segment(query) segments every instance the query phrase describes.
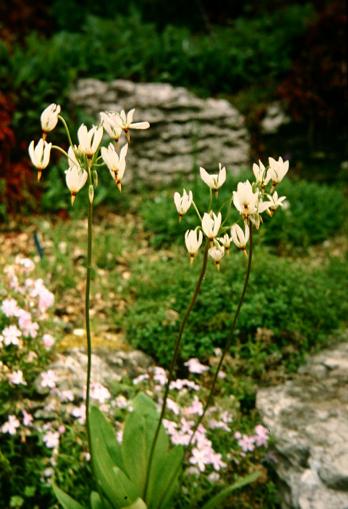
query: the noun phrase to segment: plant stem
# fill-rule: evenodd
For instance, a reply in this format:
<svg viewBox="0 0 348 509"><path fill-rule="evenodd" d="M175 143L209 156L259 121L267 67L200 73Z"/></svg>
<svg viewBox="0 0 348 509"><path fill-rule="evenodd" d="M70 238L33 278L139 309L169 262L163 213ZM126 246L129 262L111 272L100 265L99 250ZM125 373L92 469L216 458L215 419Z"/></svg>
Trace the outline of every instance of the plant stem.
<svg viewBox="0 0 348 509"><path fill-rule="evenodd" d="M88 216L88 229L87 252L86 282L85 295L85 324L87 344L87 369L86 392L85 405L86 403L86 424L88 443L90 453L92 453L91 448L91 439L89 425L90 388L92 361L92 343L91 338L90 315L90 290L92 266L92 232L93 210L93 202L89 201ZM89 167L90 182L91 180L91 172Z"/></svg>
<svg viewBox="0 0 348 509"><path fill-rule="evenodd" d="M190 451L195 434L200 425L203 420L210 405L215 389L219 373L226 355L230 348L233 338L233 336L237 323L241 307L243 303L248 283L251 270L251 266L253 249L252 226L253 225L249 224L250 228L250 234L249 251L247 267L242 291L239 302L234 315L230 335L226 343L222 353L216 370L214 376L208 396L204 407L203 412L198 419L193 429L187 449L186 454Z"/></svg>
<svg viewBox="0 0 348 509"><path fill-rule="evenodd" d="M168 395L169 395L170 385L174 376L174 370L178 357L180 351L181 343L185 327L198 295L203 281L207 266L209 244L208 240L205 247L201 269L191 300L187 308L181 323L175 345L173 356L171 360L167 382L165 388L159 421L156 430L150 452L146 476L143 499L146 503L146 498L154 453L156 446L162 423L166 410Z"/></svg>

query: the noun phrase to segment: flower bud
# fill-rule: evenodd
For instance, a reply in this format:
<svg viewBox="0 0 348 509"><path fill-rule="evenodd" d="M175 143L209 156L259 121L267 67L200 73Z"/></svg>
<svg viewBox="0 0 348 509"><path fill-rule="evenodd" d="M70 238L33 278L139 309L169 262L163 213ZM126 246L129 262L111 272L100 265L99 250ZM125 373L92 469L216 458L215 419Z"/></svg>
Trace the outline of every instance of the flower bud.
<svg viewBox="0 0 348 509"><path fill-rule="evenodd" d="M61 108L59 105L52 103L43 111L40 118L42 130L44 134L49 132L53 130L56 126L58 122L58 115L60 114Z"/></svg>
<svg viewBox="0 0 348 509"><path fill-rule="evenodd" d="M90 184L89 187L88 191L89 199L89 200L92 205L94 198L94 188L92 184Z"/></svg>

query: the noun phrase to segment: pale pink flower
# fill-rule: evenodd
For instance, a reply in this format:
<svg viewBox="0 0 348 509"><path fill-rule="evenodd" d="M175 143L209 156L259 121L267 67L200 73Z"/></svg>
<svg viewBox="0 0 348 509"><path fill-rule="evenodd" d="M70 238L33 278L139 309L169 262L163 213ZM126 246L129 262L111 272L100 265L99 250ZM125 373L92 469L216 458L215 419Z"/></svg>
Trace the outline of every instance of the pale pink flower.
<svg viewBox="0 0 348 509"><path fill-rule="evenodd" d="M74 400L74 395L72 391L68 389L66 390L61 391L60 396L61 401L64 402L73 402Z"/></svg>
<svg viewBox="0 0 348 509"><path fill-rule="evenodd" d="M84 404L83 404L78 407L73 407L72 412L71 410L71 415L77 419L79 423L84 424L85 422L85 416L86 408Z"/></svg>
<svg viewBox="0 0 348 509"><path fill-rule="evenodd" d="M156 366L153 371L154 371L154 375L153 377L155 382L159 383L160 385L164 385L167 381L167 374L165 370L163 368L159 367Z"/></svg>
<svg viewBox="0 0 348 509"><path fill-rule="evenodd" d="M17 430L20 426L20 422L17 418L17 417L13 415L9 415L7 421L2 425L1 430L3 433L7 433L11 435L15 435Z"/></svg>
<svg viewBox="0 0 348 509"><path fill-rule="evenodd" d="M33 416L29 413L25 411L27 410L22 410L23 418L23 425L28 427L29 426L31 425L33 421Z"/></svg>
<svg viewBox="0 0 348 509"><path fill-rule="evenodd" d="M117 408L124 409L128 407L128 403L129 403L125 396L121 395L120 395L118 396L117 396L115 401L116 405Z"/></svg>
<svg viewBox="0 0 348 509"><path fill-rule="evenodd" d="M43 372L41 374L41 387L45 388L46 387L52 389L56 387L57 378L55 372L51 370L47 370L49 371Z"/></svg>
<svg viewBox="0 0 348 509"><path fill-rule="evenodd" d="M206 371L210 368L200 363L200 361L196 358L191 358L191 359L184 363L187 367L190 372L190 373L197 374L201 374Z"/></svg>
<svg viewBox="0 0 348 509"><path fill-rule="evenodd" d="M10 345L19 346L19 339L21 335L21 332L16 325L11 325L6 327L5 327L2 332L3 340L5 345L8 346Z"/></svg>
<svg viewBox="0 0 348 509"><path fill-rule="evenodd" d="M230 431L230 429L228 425L225 422L216 420L217 419L210 419L208 423L210 429L221 429L225 431Z"/></svg>
<svg viewBox="0 0 348 509"><path fill-rule="evenodd" d="M234 435L237 440L240 447L242 448L243 452L248 452L248 451L252 452L255 448L254 439L254 437L246 435L241 435L238 439L236 435L236 434Z"/></svg>
<svg viewBox="0 0 348 509"><path fill-rule="evenodd" d="M47 448L51 448L53 449L58 447L59 445L59 440L60 436L59 432L52 431L48 431L43 437L43 441L45 444Z"/></svg>
<svg viewBox="0 0 348 509"><path fill-rule="evenodd" d="M195 396L193 401L190 406L185 408L184 410L184 414L187 415L196 415L194 414L201 415L203 412L203 406L197 396Z"/></svg>
<svg viewBox="0 0 348 509"><path fill-rule="evenodd" d="M48 350L54 345L55 341L55 339L49 334L44 334L42 338L42 342L45 348Z"/></svg>
<svg viewBox="0 0 348 509"><path fill-rule="evenodd" d="M1 311L8 317L12 317L17 316L19 309L16 300L12 298L7 299L3 300L1 307Z"/></svg>
<svg viewBox="0 0 348 509"><path fill-rule="evenodd" d="M167 408L171 411L176 415L179 415L180 413L180 408L178 404L173 400L170 398L168 398L167 401Z"/></svg>
<svg viewBox="0 0 348 509"><path fill-rule="evenodd" d="M106 387L101 384L97 382L91 384L91 388L90 395L92 399L96 400L100 403L102 404L104 403L111 398L111 395L109 391Z"/></svg>
<svg viewBox="0 0 348 509"><path fill-rule="evenodd" d="M178 379L176 380L171 382L170 387L170 389L175 389L180 391L181 390L185 388L191 389L197 391L200 389L199 385L189 380L183 379Z"/></svg>
<svg viewBox="0 0 348 509"><path fill-rule="evenodd" d="M255 427L255 432L254 439L255 443L258 447L267 445L269 437L269 432L267 428L266 428L260 424Z"/></svg>
<svg viewBox="0 0 348 509"><path fill-rule="evenodd" d="M170 436L175 435L177 432L177 424L174 422L167 419L163 419L163 424L166 430Z"/></svg>
<svg viewBox="0 0 348 509"><path fill-rule="evenodd" d="M133 384L137 385L149 379L149 375L147 374L143 374L133 379Z"/></svg>
<svg viewBox="0 0 348 509"><path fill-rule="evenodd" d="M14 385L27 385L27 384L23 376L23 372L21 370L17 370L12 373L9 374L8 377L9 382Z"/></svg>

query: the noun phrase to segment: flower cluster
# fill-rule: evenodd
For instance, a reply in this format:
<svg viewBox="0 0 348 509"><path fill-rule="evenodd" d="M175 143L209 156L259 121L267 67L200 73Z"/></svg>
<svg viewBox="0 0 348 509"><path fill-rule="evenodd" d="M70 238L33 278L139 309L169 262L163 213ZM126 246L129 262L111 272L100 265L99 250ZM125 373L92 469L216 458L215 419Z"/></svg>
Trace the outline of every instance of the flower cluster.
<svg viewBox="0 0 348 509"><path fill-rule="evenodd" d="M38 181L40 180L43 170L48 167L52 148L65 155L67 159L67 169L65 173L66 184L70 192L72 205L78 192L89 182L88 192L90 201L94 200L94 190L98 184L98 167L105 165L108 169L112 178L120 191L126 167L126 158L130 141L130 129L146 129L150 126L148 122L133 122L135 110L131 109L127 114L124 110L119 113L113 112L100 112L100 123L89 128L82 123L77 132L78 145L73 144L69 130L65 120L61 115L61 106L52 103L41 113L41 122L42 136L36 145L32 140L29 146L29 153L32 164L37 168ZM68 134L69 146L67 151L47 141L48 134L55 128L60 119ZM107 147L100 147L105 133L111 140ZM122 133L126 139L124 144L119 149L119 145L122 141Z"/></svg>
<svg viewBox="0 0 348 509"><path fill-rule="evenodd" d="M222 208L214 211L213 206L215 206L214 198L218 197L218 191L226 181L226 169L220 162L217 174L210 174L201 166L200 171L200 177L210 190L210 198L208 211L201 214L194 200L192 191L183 190L183 194L176 192L173 197L180 221L192 206L195 210L199 219L199 224L195 229L187 230L185 234L185 242L191 263L196 256L205 238L209 255L219 270L222 258L230 252L231 242L246 255L252 227L259 229L262 222L262 214L267 213L271 216L279 207L283 207L286 197L284 196L279 197L275 188L282 180L288 171L290 162L284 161L281 157L277 160L270 157L268 170L261 161L253 166L254 181L239 182L229 201L225 219L222 215ZM228 224L232 204L239 214L242 224Z"/></svg>

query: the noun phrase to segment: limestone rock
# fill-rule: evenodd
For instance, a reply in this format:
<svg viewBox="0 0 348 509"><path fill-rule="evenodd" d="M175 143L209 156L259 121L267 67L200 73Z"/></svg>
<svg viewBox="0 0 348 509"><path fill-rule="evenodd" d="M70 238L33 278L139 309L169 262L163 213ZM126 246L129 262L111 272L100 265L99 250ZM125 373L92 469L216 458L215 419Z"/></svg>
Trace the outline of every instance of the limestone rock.
<svg viewBox="0 0 348 509"><path fill-rule="evenodd" d="M311 359L306 366L300 369L294 379L280 386L262 389L257 393L257 406L265 424L270 430L275 440L274 450L270 455L270 461L281 482L283 493L283 509L348 509L348 343L342 343L334 348L322 352Z"/></svg>
<svg viewBox="0 0 348 509"><path fill-rule="evenodd" d="M71 101L89 114L99 117L99 111L118 111L136 108L135 121L148 120L152 126L149 130L132 132L133 143L128 158L128 177L144 179L148 182L158 182L162 183L177 179L180 174L190 174L194 166L204 166L208 170L213 171L218 169L218 163L222 162L232 173L238 173L242 167L248 165L249 147L249 138L243 116L226 100L209 98L205 99L199 98L184 88L161 83L135 83L123 80L116 80L108 83L93 79L81 79L71 94Z"/></svg>

